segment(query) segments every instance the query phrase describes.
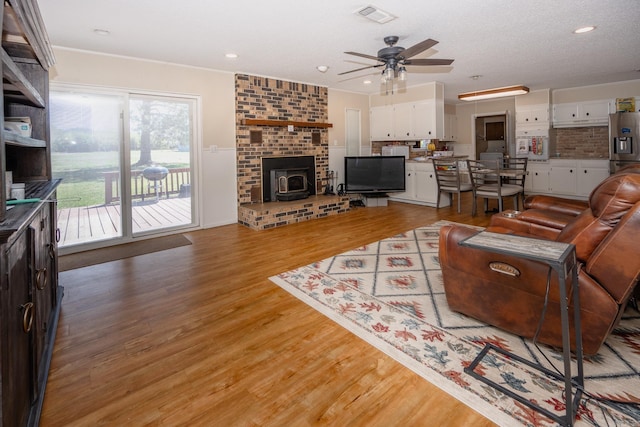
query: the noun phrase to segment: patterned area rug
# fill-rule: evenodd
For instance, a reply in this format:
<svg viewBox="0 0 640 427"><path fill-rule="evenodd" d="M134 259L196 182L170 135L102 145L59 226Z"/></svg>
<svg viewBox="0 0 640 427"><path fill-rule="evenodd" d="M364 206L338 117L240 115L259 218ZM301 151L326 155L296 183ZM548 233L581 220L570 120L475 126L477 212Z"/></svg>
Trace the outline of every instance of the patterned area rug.
<svg viewBox="0 0 640 427"><path fill-rule="evenodd" d="M552 369L549 362L562 372L562 355L544 346L539 346L549 360L545 359L533 343L449 310L445 297L438 260L438 234L442 221L431 226L419 228L270 278L273 282L437 386L498 424L513 426L556 426L552 420L466 374L462 369L470 364L487 342ZM596 356L584 359L586 392L578 410L575 426L640 426L640 313L629 307L618 326ZM564 384L496 353L489 353L475 370L559 416L564 416ZM609 399L627 403L604 402L600 399Z"/></svg>

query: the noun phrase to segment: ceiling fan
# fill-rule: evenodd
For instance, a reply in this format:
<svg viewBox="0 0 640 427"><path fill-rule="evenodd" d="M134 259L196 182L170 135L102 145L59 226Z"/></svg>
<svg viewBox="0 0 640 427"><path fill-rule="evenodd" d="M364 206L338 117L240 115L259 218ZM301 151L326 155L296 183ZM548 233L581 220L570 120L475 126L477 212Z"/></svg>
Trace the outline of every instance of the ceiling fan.
<svg viewBox="0 0 640 427"><path fill-rule="evenodd" d="M387 47L380 49L376 56L369 55L355 52L344 52L348 54L361 57L381 62L378 64L360 68L337 74L342 75L371 68L385 67L383 71L383 80L389 81L396 77L402 80L406 80L406 70L405 66L426 66L449 65L455 60L449 59L410 59L414 56L436 45L439 42L432 39L427 39L417 44L406 49L395 44L399 41L399 36L388 36L383 39Z"/></svg>

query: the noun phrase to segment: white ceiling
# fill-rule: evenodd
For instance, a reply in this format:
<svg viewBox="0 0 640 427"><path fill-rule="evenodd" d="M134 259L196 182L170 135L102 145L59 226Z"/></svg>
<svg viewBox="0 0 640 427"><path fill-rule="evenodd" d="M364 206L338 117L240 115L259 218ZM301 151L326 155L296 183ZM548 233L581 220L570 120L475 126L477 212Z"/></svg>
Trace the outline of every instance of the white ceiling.
<svg viewBox="0 0 640 427"><path fill-rule="evenodd" d="M410 67L407 86L434 81L444 82L446 100L455 101L460 92L520 84L536 89L575 87L640 78L640 0L430 0L320 0L183 0L38 0L51 41L54 46L120 55L226 71L246 73L302 82L355 92L380 93L379 69L362 71L342 76L337 74L376 62L345 54L350 51L374 55L384 46L383 37L390 35L400 36L399 45L407 48L427 38L437 39L440 43L417 58L455 58L451 67ZM353 12L367 5L373 5L396 16L394 21L384 24L374 23ZM596 25L596 31L580 35L572 34L573 29L586 25ZM99 36L93 29L107 29L111 35ZM316 70L317 65L326 65L330 69L324 74ZM224 57L230 51L239 55L234 61ZM367 79L373 81L369 86L362 83ZM483 76L477 80L471 79L475 75Z"/></svg>

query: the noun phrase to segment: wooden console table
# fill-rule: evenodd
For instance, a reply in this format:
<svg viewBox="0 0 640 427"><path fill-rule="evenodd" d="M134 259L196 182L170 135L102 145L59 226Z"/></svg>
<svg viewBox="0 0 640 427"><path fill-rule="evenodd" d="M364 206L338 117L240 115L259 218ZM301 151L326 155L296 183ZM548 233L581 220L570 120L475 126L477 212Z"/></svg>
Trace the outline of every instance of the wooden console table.
<svg viewBox="0 0 640 427"><path fill-rule="evenodd" d="M541 413L563 426L572 426L576 416L584 384L582 341L580 313L579 290L577 278L577 267L574 244L570 244L525 237L482 231L460 242L461 245L485 251L513 256L545 263L557 273L559 281L563 351L564 374L554 371L502 349L492 344L487 344L470 365L464 369L466 373ZM561 417L517 394L503 386L475 372L475 369L491 349L495 351L559 380L565 382L565 401L566 407L565 416ZM573 286L574 329L575 333L575 349L577 368L576 389L574 394L571 370L571 357L569 315L566 280L568 276Z"/></svg>

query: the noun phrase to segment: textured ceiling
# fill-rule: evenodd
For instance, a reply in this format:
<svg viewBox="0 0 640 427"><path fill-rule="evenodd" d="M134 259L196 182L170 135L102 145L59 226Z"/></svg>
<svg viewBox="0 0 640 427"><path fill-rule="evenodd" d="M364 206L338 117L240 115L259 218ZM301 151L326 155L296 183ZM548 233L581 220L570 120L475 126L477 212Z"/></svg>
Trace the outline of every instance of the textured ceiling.
<svg viewBox="0 0 640 427"><path fill-rule="evenodd" d="M409 67L407 86L434 81L444 82L446 100L455 101L459 92L520 84L536 89L573 87L619 81L640 79L640 0L536 0L532 1L466 0L376 0L369 3L349 0L249 0L228 2L209 0L38 0L53 46L120 55L226 71L253 74L309 83L347 91L377 93L381 91L379 69L362 71L342 76L337 74L376 63L369 60L345 54L348 50L373 55L384 46L383 37L390 35L400 36L399 45L407 48L427 38L438 40L439 44L417 57L456 59L451 67ZM372 22L354 13L357 9L370 4L398 17L385 25ZM584 25L596 25L596 31L580 35L571 34L573 30ZM317 65L326 65L330 69L324 74L316 70ZM96 35L94 29L109 30L109 36ZM225 58L229 51L240 56L233 60ZM362 83L367 79L373 81L369 86Z"/></svg>

